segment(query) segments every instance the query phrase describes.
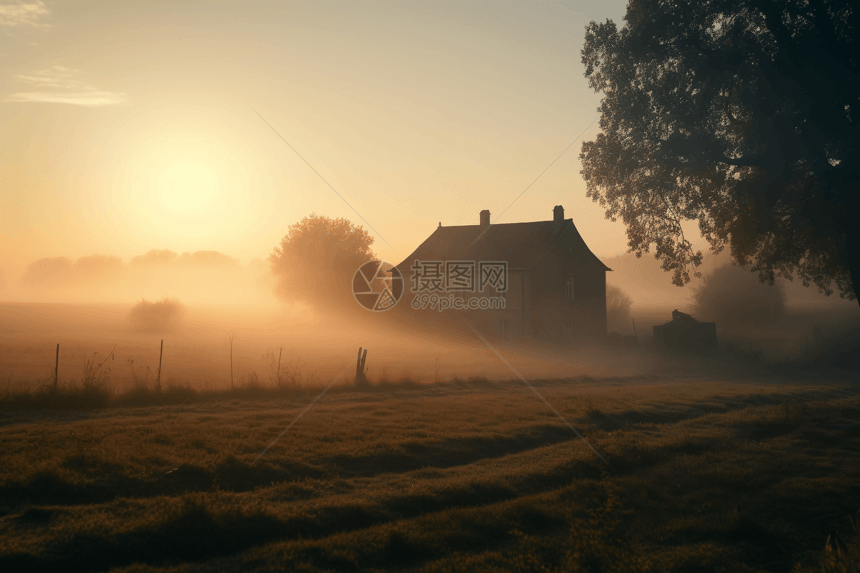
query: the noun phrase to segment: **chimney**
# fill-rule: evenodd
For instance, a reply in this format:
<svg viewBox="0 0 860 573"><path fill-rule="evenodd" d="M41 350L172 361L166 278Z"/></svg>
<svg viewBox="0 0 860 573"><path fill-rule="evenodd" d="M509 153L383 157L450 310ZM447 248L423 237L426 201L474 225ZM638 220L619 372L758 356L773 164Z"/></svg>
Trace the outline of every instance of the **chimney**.
<svg viewBox="0 0 860 573"><path fill-rule="evenodd" d="M490 225L490 211L488 210L484 210L480 212L480 225L481 227L485 227Z"/></svg>
<svg viewBox="0 0 860 573"><path fill-rule="evenodd" d="M562 205L558 205L554 207L553 212L554 217L553 220L555 222L560 222L564 221L564 209Z"/></svg>

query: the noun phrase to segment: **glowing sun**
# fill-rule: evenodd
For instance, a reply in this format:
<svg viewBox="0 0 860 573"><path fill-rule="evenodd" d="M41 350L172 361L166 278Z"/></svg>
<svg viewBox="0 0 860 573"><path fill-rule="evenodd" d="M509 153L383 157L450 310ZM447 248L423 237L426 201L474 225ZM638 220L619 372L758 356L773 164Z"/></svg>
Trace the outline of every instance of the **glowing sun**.
<svg viewBox="0 0 860 573"><path fill-rule="evenodd" d="M155 187L155 192L158 203L166 210L178 214L192 214L210 211L221 195L221 184L217 172L207 164L191 160L177 160L164 168L157 177Z"/></svg>

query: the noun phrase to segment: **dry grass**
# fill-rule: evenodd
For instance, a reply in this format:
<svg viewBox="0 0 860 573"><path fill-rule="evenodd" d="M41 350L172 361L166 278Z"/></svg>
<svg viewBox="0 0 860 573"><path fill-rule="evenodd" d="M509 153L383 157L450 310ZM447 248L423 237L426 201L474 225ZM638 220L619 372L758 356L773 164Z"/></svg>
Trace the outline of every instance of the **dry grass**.
<svg viewBox="0 0 860 573"><path fill-rule="evenodd" d="M299 570L304 571L792 571L845 570L858 554L850 519L860 506L860 399L853 384L654 376L533 381L534 385L611 463L607 467L520 382L477 379L427 385L387 383L360 392L348 387L332 388L258 463L253 461L315 396L302 389L245 388L231 392L189 394L183 404L166 390L149 405L128 395L109 397L111 409L10 411L0 414L0 570L147 571ZM832 529L843 541L823 551Z"/></svg>

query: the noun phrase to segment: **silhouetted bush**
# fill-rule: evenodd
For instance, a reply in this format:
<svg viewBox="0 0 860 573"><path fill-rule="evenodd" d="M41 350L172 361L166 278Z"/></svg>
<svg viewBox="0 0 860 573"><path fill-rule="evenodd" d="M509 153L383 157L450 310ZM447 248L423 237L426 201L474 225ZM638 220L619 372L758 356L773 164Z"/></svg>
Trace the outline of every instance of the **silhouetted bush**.
<svg viewBox="0 0 860 573"><path fill-rule="evenodd" d="M133 307L130 313L130 319L135 329L140 331L157 333L168 332L178 327L185 313L185 307L177 300L165 298L163 301L149 302L143 299Z"/></svg>
<svg viewBox="0 0 860 573"><path fill-rule="evenodd" d="M757 324L773 324L783 317L785 311L786 295L783 286L777 283L772 285L760 281L757 274L733 265L725 265L704 276L700 287L695 291L694 298L695 314L698 319L716 322L726 326L751 326Z"/></svg>

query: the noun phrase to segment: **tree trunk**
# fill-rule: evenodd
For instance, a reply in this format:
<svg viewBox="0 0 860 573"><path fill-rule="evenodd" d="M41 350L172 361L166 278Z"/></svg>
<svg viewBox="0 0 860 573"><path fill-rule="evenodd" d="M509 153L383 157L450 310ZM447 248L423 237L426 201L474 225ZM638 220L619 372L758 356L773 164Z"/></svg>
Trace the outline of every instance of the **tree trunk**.
<svg viewBox="0 0 860 573"><path fill-rule="evenodd" d="M848 222L848 229L846 233L846 239L845 252L853 287L856 302L860 305L860 221Z"/></svg>

